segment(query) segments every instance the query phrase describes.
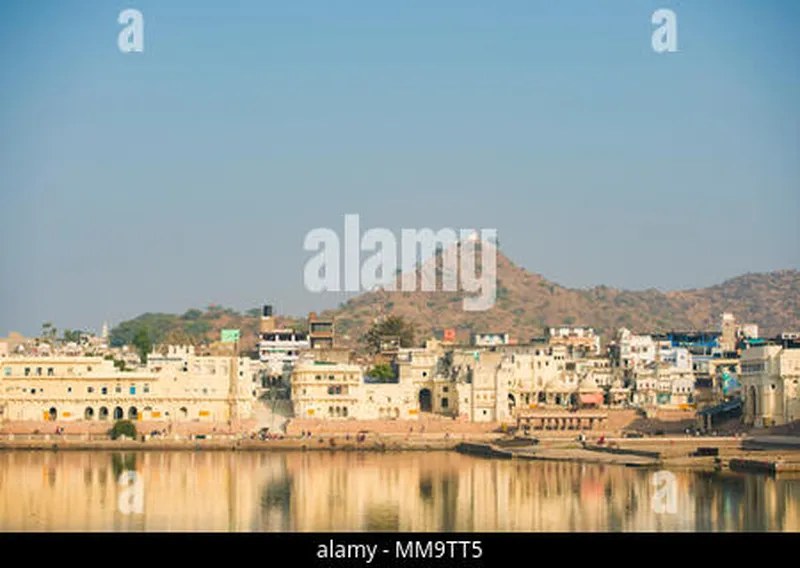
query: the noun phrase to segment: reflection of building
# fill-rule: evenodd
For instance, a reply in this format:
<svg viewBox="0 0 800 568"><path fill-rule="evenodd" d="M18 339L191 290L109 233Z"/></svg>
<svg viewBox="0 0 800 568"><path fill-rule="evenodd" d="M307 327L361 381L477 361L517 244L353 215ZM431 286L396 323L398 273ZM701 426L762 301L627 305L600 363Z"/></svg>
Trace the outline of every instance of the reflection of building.
<svg viewBox="0 0 800 568"><path fill-rule="evenodd" d="M128 454L96 452L0 452L0 531L57 531L267 531L326 532L392 531L413 532L587 532L764 531L797 532L800 528L800 490L795 480L757 476L676 472L673 479L677 495L675 514L660 514L655 510L652 472L631 468L573 463L478 459L453 453L285 452L137 452ZM142 490L142 514L125 514L118 505L128 488L118 483L123 473L133 470Z"/></svg>

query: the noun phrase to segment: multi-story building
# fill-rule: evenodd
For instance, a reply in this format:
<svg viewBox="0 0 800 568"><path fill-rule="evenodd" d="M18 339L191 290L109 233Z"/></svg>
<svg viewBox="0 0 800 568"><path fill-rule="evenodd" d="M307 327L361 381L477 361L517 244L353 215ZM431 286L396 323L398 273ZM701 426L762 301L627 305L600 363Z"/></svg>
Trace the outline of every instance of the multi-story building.
<svg viewBox="0 0 800 568"><path fill-rule="evenodd" d="M760 427L785 424L800 419L800 340L784 336L765 344L745 349L741 356L741 379L744 402L744 424Z"/></svg>
<svg viewBox="0 0 800 568"><path fill-rule="evenodd" d="M302 418L343 419L351 418L360 420L377 419L415 419L418 415L416 391L412 383L402 382L371 384L365 381L362 367L356 365L315 361L302 361L295 366L292 376L292 398L295 416Z"/></svg>
<svg viewBox="0 0 800 568"><path fill-rule="evenodd" d="M288 380L293 366L298 360L301 352L310 347L310 341L307 333L297 331L290 329L281 329L276 327L276 321L272 312L272 306L264 305L260 325L260 334L258 347L260 360L265 364L268 378Z"/></svg>
<svg viewBox="0 0 800 568"><path fill-rule="evenodd" d="M634 380L633 403L643 407L671 407L680 408L694 403L695 389L695 381L693 372L689 369L683 369L669 365L664 365L657 361L637 369Z"/></svg>
<svg viewBox="0 0 800 568"><path fill-rule="evenodd" d="M335 327L333 318L324 318L313 312L309 314L309 340L311 349L333 349L335 346Z"/></svg>
<svg viewBox="0 0 800 568"><path fill-rule="evenodd" d="M471 344L474 346L479 346L481 347L499 345L506 345L510 343L510 337L508 333L475 333L471 335Z"/></svg>
<svg viewBox="0 0 800 568"><path fill-rule="evenodd" d="M600 340L599 336L595 334L593 328L585 327L562 327L558 328L548 328L546 338L550 346L563 345L567 347L567 351L570 356L586 356L595 355L600 353Z"/></svg>
<svg viewBox="0 0 800 568"><path fill-rule="evenodd" d="M239 369L241 361L228 357L198 357L189 349L169 352L165 357L153 352L147 367L129 371L117 369L113 361L99 357L11 357L0 359L0 404L3 420L79 421L98 421L122 419L168 421L226 421L234 419L248 419L252 414L254 401L252 379Z"/></svg>

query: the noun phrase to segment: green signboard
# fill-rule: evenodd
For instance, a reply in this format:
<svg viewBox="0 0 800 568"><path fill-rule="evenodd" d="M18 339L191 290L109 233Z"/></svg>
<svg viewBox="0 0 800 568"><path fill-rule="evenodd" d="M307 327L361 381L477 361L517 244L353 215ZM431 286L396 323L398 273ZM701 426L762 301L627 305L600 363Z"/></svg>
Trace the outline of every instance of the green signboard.
<svg viewBox="0 0 800 568"><path fill-rule="evenodd" d="M240 337L240 330L236 329L222 329L221 332L221 341L224 343L228 343L235 342L239 341Z"/></svg>

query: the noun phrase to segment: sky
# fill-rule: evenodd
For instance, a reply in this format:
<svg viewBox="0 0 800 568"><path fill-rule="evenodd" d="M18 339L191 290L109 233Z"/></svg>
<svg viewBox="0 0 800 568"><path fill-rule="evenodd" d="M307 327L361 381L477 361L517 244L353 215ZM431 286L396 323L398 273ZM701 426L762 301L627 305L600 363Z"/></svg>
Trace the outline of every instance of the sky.
<svg viewBox="0 0 800 568"><path fill-rule="evenodd" d="M345 214L359 214L361 228L496 229L502 251L518 264L565 286L673 290L713 285L741 274L800 266L800 160L799 4L773 0L569 0L215 1L10 0L0 3L0 267L0 333L37 334L46 320L59 328L98 330L146 312L178 313L213 303L244 310L269 302L278 313L299 315L337 306L342 297L306 291L302 268L315 254L303 249L304 238L313 229L328 227L343 236ZM119 13L129 7L141 11L144 23L143 52L124 53L118 48ZM656 53L651 46L652 14L663 7L676 14L677 52Z"/></svg>

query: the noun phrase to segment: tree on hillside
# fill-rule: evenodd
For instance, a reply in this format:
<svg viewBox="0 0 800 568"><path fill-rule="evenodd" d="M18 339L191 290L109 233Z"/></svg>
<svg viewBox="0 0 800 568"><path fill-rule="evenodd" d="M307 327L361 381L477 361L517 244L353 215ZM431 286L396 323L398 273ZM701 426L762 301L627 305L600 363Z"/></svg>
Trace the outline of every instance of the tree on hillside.
<svg viewBox="0 0 800 568"><path fill-rule="evenodd" d="M201 317L203 312L198 309L188 309L182 317L186 320L196 320Z"/></svg>
<svg viewBox="0 0 800 568"><path fill-rule="evenodd" d="M146 313L132 320L128 320L121 323L110 331L110 345L113 347L120 347L126 345L133 345L133 341L140 329L145 329L151 341L155 344L160 343L169 331L177 327L182 327L182 322L178 316L172 314L158 313Z"/></svg>
<svg viewBox="0 0 800 568"><path fill-rule="evenodd" d="M148 355L152 349L152 341L146 328L140 328L137 332L131 344L138 350L142 364L146 364Z"/></svg>
<svg viewBox="0 0 800 568"><path fill-rule="evenodd" d="M401 316L391 315L373 324L372 326L361 339L371 352L376 353L380 351L383 339L387 337L398 337L401 347L410 347L414 346L415 327Z"/></svg>

